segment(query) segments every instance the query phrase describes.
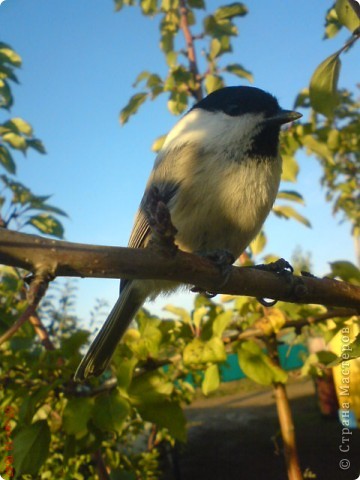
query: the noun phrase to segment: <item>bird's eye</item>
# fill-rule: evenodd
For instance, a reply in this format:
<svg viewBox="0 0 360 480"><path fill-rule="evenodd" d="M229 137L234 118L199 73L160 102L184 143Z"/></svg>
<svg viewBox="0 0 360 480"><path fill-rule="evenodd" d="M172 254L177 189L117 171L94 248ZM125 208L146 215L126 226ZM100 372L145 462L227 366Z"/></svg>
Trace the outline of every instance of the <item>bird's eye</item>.
<svg viewBox="0 0 360 480"><path fill-rule="evenodd" d="M233 104L226 106L224 110L224 113L231 116L236 116L240 114L240 109L239 105Z"/></svg>

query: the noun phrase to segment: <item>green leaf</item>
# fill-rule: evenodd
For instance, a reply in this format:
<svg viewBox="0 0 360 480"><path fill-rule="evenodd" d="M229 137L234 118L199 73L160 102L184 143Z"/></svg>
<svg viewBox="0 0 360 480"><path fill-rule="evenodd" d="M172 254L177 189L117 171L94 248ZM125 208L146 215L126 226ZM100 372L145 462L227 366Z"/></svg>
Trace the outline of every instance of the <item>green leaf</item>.
<svg viewBox="0 0 360 480"><path fill-rule="evenodd" d="M291 201L304 205L304 200L301 194L295 191L282 190L284 191L278 191L277 198L279 199L283 199Z"/></svg>
<svg viewBox="0 0 360 480"><path fill-rule="evenodd" d="M186 109L188 104L188 97L186 93L184 92L176 92L176 91L171 93L170 98L167 103L168 108L171 113L175 115L179 115L183 113Z"/></svg>
<svg viewBox="0 0 360 480"><path fill-rule="evenodd" d="M302 139L303 145L307 147L307 148L310 153L314 153L322 159L326 159L329 164L332 165L334 164L334 156L332 152L328 147L327 143L320 141L312 135L308 134L309 135L304 135Z"/></svg>
<svg viewBox="0 0 360 480"><path fill-rule="evenodd" d="M9 151L5 146L1 145L0 146L0 163L5 169L8 173L15 174L16 172L16 165Z"/></svg>
<svg viewBox="0 0 360 480"><path fill-rule="evenodd" d="M63 239L64 229L62 225L56 218L51 215L43 213L45 214L40 214L32 216L25 224L31 225L41 232L50 235Z"/></svg>
<svg viewBox="0 0 360 480"><path fill-rule="evenodd" d="M49 428L46 420L40 420L20 430L14 438L13 447L14 466L16 470L17 476L27 474L37 476L39 470L47 458L49 451L50 441L51 437Z"/></svg>
<svg viewBox="0 0 360 480"><path fill-rule="evenodd" d="M25 135L30 136L33 134L33 130L30 124L24 120L16 117L17 118L13 118L8 122L7 121L5 125L9 123L14 124L19 133L23 133Z"/></svg>
<svg viewBox="0 0 360 480"><path fill-rule="evenodd" d="M160 402L163 401L172 394L174 387L172 383L168 381L165 375L159 370L155 371L149 372L133 378L128 391L130 396L131 402L138 407L139 406L145 403L147 404Z"/></svg>
<svg viewBox="0 0 360 480"><path fill-rule="evenodd" d="M251 83L253 83L254 79L252 73L247 70L243 68L240 64L230 64L225 67L225 71L226 71L235 75L241 78L245 78Z"/></svg>
<svg viewBox="0 0 360 480"><path fill-rule="evenodd" d="M216 10L214 15L217 20L231 19L238 16L242 16L246 15L248 11L245 5L241 3L238 2L227 5L221 7Z"/></svg>
<svg viewBox="0 0 360 480"><path fill-rule="evenodd" d="M240 367L247 376L257 383L268 386L276 382L285 383L287 380L287 376L286 372L276 365L272 363L270 359L254 341L250 340L249 341L241 342L238 349L238 359Z"/></svg>
<svg viewBox="0 0 360 480"><path fill-rule="evenodd" d="M127 105L121 110L120 115L120 120L121 124L125 124L129 119L131 115L134 115L145 101L147 99L148 93L144 92L143 92L135 94L131 97Z"/></svg>
<svg viewBox="0 0 360 480"><path fill-rule="evenodd" d="M132 357L131 359L127 359L122 356L121 355L118 363L115 356L116 369L115 371L118 382L118 385L120 389L120 393L126 394L129 387L132 381L133 375L134 370L138 362L138 358Z"/></svg>
<svg viewBox="0 0 360 480"><path fill-rule="evenodd" d="M102 430L115 431L120 434L123 428L126 419L130 412L130 406L127 400L121 396L117 388L110 393L101 394L96 397L92 417L92 419L95 425Z"/></svg>
<svg viewBox="0 0 360 480"><path fill-rule="evenodd" d="M350 30L352 34L360 25L360 21L357 15L354 10L351 6L348 0L337 0L335 4L335 10L337 14L338 19L340 23Z"/></svg>
<svg viewBox="0 0 360 480"><path fill-rule="evenodd" d="M45 154L46 152L45 148L42 142L38 139L28 139L27 142L27 146L31 148L32 148L40 153Z"/></svg>
<svg viewBox="0 0 360 480"><path fill-rule="evenodd" d="M15 133L10 132L3 135L3 140L15 149L22 150L20 151L25 151L27 147L27 143L25 138L20 135Z"/></svg>
<svg viewBox="0 0 360 480"><path fill-rule="evenodd" d="M187 2L190 8L203 9L205 9L206 5L204 0L188 0Z"/></svg>
<svg viewBox="0 0 360 480"><path fill-rule="evenodd" d="M261 231L250 244L250 248L252 253L256 255L260 254L264 249L266 245L267 240L265 235L263 231Z"/></svg>
<svg viewBox="0 0 360 480"><path fill-rule="evenodd" d="M7 82L3 80L0 80L0 108L5 108L9 109L13 104L13 98L10 87L9 86Z"/></svg>
<svg viewBox="0 0 360 480"><path fill-rule="evenodd" d="M231 310L227 310L217 315L212 325L213 336L217 337L221 338L224 331L227 327L231 321L233 317L233 311Z"/></svg>
<svg viewBox="0 0 360 480"><path fill-rule="evenodd" d="M208 94L219 89L223 87L224 85L222 78L216 75L208 74L205 78L205 87Z"/></svg>
<svg viewBox="0 0 360 480"><path fill-rule="evenodd" d="M281 180L283 181L296 182L297 177L299 170L299 166L294 156L288 155L282 155L282 159L283 163L282 168L282 173Z"/></svg>
<svg viewBox="0 0 360 480"><path fill-rule="evenodd" d="M183 353L183 360L185 365L201 364L212 363L218 363L226 361L226 354L224 345L220 338L216 337L212 337L209 341L205 342L197 337L185 346Z"/></svg>
<svg viewBox="0 0 360 480"><path fill-rule="evenodd" d="M347 282L353 283L360 286L360 271L355 265L348 261L337 261L335 262L331 262L330 265L332 270L332 274L338 277Z"/></svg>
<svg viewBox="0 0 360 480"><path fill-rule="evenodd" d="M141 9L144 15L153 15L156 13L157 9L157 0L141 0L140 3Z"/></svg>
<svg viewBox="0 0 360 480"><path fill-rule="evenodd" d="M326 59L318 66L313 75L310 82L309 92L311 105L314 110L330 118L334 117L334 111L340 100L337 90L337 86L341 63L339 56L339 51Z"/></svg>
<svg viewBox="0 0 360 480"><path fill-rule="evenodd" d="M220 382L219 370L217 365L211 365L205 370L204 379L203 379L201 387L203 394L207 396L210 393L218 389Z"/></svg>
<svg viewBox="0 0 360 480"><path fill-rule="evenodd" d="M166 139L167 135L162 135L158 137L157 137L155 141L153 142L152 147L151 146L152 151L157 152L161 149Z"/></svg>
<svg viewBox="0 0 360 480"><path fill-rule="evenodd" d="M21 57L8 45L2 42L0 42L0 63L7 63L12 65L16 67L20 67L22 63Z"/></svg>
<svg viewBox="0 0 360 480"><path fill-rule="evenodd" d="M311 223L304 217L296 211L296 210L289 206L283 206L275 205L272 210L278 216L284 218L289 219L293 218L294 219L306 226L310 228L311 228Z"/></svg>
<svg viewBox="0 0 360 480"><path fill-rule="evenodd" d="M177 307L171 305L167 305L163 307L163 310L172 313L181 319L184 323L189 324L191 323L191 318L189 312L185 308Z"/></svg>
<svg viewBox="0 0 360 480"><path fill-rule="evenodd" d="M138 407L140 414L144 420L154 423L161 428L167 428L171 436L182 442L186 442L186 420L182 409L178 402L168 401L169 400L154 404L144 404Z"/></svg>
<svg viewBox="0 0 360 480"><path fill-rule="evenodd" d="M124 5L124 1L122 0L114 0L115 6L115 10L116 12L121 10L122 9Z"/></svg>
<svg viewBox="0 0 360 480"><path fill-rule="evenodd" d="M74 435L78 439L82 437L86 434L88 430L87 426L88 422L93 416L93 407L94 403L93 399L89 398L72 398L68 400L68 401L64 410L63 417L63 428L66 433L70 435Z"/></svg>

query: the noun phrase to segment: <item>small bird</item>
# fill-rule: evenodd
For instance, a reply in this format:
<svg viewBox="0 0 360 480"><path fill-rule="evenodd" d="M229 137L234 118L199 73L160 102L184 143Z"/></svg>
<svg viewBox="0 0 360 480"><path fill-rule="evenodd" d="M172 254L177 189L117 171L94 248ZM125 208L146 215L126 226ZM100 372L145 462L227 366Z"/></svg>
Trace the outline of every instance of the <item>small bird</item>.
<svg viewBox="0 0 360 480"><path fill-rule="evenodd" d="M176 229L175 242L180 249L187 252L201 252L228 251L237 259L260 230L273 205L278 191L283 163L279 153L279 135L281 125L301 118L301 113L282 109L274 96L258 88L241 86L223 88L213 92L193 106L170 131L156 159L135 219L128 246L132 248L144 248L149 241L151 233L147 212L150 190L156 187L171 216L171 220ZM74 379L78 381L101 374L107 367L117 345L137 311L147 299L154 299L161 293L175 290L179 285L173 282L154 280L121 280L119 298L77 369Z"/></svg>

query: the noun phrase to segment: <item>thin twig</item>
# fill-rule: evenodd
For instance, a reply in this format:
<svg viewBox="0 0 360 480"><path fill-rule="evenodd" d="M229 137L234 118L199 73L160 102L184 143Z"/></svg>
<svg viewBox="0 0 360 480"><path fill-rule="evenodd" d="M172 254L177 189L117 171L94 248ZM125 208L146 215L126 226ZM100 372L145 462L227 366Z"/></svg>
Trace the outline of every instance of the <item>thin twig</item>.
<svg viewBox="0 0 360 480"><path fill-rule="evenodd" d="M36 273L31 283L27 296L29 304L25 310L17 320L0 338L0 345L2 344L13 336L25 322L35 316L36 309L38 306L47 289L50 278L46 271Z"/></svg>
<svg viewBox="0 0 360 480"><path fill-rule="evenodd" d="M194 42L194 38L191 33L189 26L188 19L188 9L186 4L186 0L180 0L180 13L181 21L180 26L183 32L185 39L187 47L186 55L189 61L189 71L193 74L195 82L198 84L197 89L192 91L192 95L194 96L197 101L200 101L203 97L200 81L200 77L196 57L196 52Z"/></svg>

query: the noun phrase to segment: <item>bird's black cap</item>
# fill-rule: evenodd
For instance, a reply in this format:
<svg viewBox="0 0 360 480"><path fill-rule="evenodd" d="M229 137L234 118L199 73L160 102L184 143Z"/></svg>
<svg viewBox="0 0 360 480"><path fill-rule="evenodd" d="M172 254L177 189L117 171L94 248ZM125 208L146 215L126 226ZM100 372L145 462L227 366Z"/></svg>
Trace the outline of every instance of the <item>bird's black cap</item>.
<svg viewBox="0 0 360 480"><path fill-rule="evenodd" d="M238 86L222 88L211 93L206 97L194 105L193 109L199 108L211 112L216 112L220 111L230 116L239 116L248 113L265 113L265 117L270 117L281 110L277 100L274 96L256 87Z"/></svg>

